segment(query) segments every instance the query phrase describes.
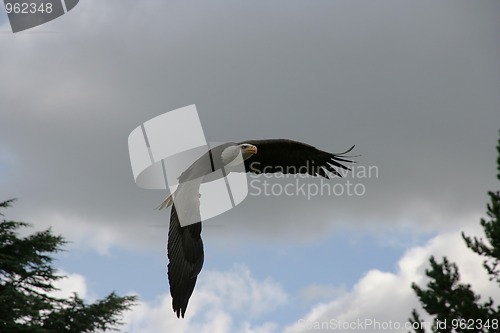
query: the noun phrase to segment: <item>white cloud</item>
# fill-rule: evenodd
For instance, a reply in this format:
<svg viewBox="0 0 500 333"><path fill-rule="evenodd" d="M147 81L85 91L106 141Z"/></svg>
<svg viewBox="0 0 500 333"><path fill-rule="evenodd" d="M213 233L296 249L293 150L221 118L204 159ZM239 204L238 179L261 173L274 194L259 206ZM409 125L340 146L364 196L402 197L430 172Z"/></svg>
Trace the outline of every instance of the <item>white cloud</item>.
<svg viewBox="0 0 500 333"><path fill-rule="evenodd" d="M126 331L136 333L154 333L163 331L221 333L229 332L260 333L276 332L277 324L269 322L253 324L252 321L286 303L288 297L279 284L268 279L258 280L251 276L249 269L242 265L235 265L230 271L205 271L199 282L191 299L184 319L177 319L171 307L171 298L168 294L160 296L155 302L142 301L125 316L126 326ZM242 318L241 322L236 322L235 317Z"/></svg>
<svg viewBox="0 0 500 333"><path fill-rule="evenodd" d="M381 330L373 326L376 322L380 325L388 325L392 322L394 328L401 324L400 329L393 332L407 332L408 328L404 326L408 319L413 308L420 309L420 305L411 287L412 282L416 282L419 286L424 287L426 283L425 269L429 268L428 259L433 254L439 262L442 256L446 256L458 265L462 283L470 283L475 291L486 298L491 295L495 301L500 301L500 291L495 283L490 282L481 264L481 258L466 248L459 232L440 234L430 240L426 245L409 249L398 262L398 268L396 273L384 272L376 269L368 272L363 278L359 280L350 292L327 302L320 303L313 307L309 313L305 315L303 319L292 324L285 329L286 333L305 332L312 328L328 330L341 325L354 325L352 331L376 332ZM478 234L479 227L468 228L467 234ZM365 320L372 321L372 326L358 326L358 322L365 323ZM428 318L423 311L419 311L423 318Z"/></svg>
<svg viewBox="0 0 500 333"><path fill-rule="evenodd" d="M55 281L54 285L58 290L51 292L50 295L54 297L63 298L70 298L75 292L80 298L85 299L88 297L87 288L85 277L79 274L75 273L67 273L61 270L56 273L61 276L66 276L63 278Z"/></svg>
<svg viewBox="0 0 500 333"><path fill-rule="evenodd" d="M269 279L261 281L257 281L252 277L248 267L241 265L236 265L233 269L227 272L223 272L217 271L207 272L205 277L201 279L199 284L201 291L197 294L208 304L217 304L217 306L226 309L231 309L232 312L244 313L250 317L257 317L262 314L270 312L287 301L287 295L284 293L279 284Z"/></svg>
<svg viewBox="0 0 500 333"><path fill-rule="evenodd" d="M347 292L345 287L338 287L330 285L311 284L303 288L299 291L299 295L304 301L308 302L315 302L328 300L337 298L343 295Z"/></svg>
<svg viewBox="0 0 500 333"><path fill-rule="evenodd" d="M269 333L276 332L277 324L269 322L255 324L251 321L285 303L288 297L279 284L268 279L259 281L252 277L248 268L242 265L235 265L230 271L207 271L200 280L195 293L191 299L185 319L178 319L172 310L171 303L171 298L169 294L160 295L153 301L139 301L128 311L123 314L124 327L120 327L120 331L134 333L181 332L222 333L236 332L245 333ZM98 297L89 294L85 277L76 273L68 273L62 270L58 270L58 274L66 277L55 282L54 286L60 290L49 293L54 297L69 298L75 293L81 298L89 302L95 301ZM243 318L240 322L235 322L235 317Z"/></svg>

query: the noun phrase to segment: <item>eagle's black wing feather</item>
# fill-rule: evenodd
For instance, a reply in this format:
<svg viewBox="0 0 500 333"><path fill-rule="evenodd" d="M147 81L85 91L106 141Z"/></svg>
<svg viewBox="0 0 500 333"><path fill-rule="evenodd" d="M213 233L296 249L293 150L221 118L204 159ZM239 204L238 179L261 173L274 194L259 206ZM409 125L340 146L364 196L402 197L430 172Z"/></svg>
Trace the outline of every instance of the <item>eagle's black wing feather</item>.
<svg viewBox="0 0 500 333"><path fill-rule="evenodd" d="M313 146L303 143L291 140L283 139L271 139L267 140L254 140L244 141L241 143L248 143L256 146L258 151L257 154L253 155L245 161L245 167L247 172L260 173L270 173L281 172L285 174L294 174L298 173L316 176L317 175L327 178L329 178L325 170L337 176L342 177L342 174L334 167L350 171L350 168L340 163L354 163L354 161L343 158L344 155L352 150L354 146L344 152L336 154L331 153L320 150Z"/></svg>
<svg viewBox="0 0 500 333"><path fill-rule="evenodd" d="M204 259L203 243L201 237L201 233L202 227L200 222L186 226L181 227L175 206L176 205L172 205L170 223L168 237L167 253L169 261L168 268L168 276L173 309L177 316L184 316L189 301L194 289L198 275L201 271Z"/></svg>

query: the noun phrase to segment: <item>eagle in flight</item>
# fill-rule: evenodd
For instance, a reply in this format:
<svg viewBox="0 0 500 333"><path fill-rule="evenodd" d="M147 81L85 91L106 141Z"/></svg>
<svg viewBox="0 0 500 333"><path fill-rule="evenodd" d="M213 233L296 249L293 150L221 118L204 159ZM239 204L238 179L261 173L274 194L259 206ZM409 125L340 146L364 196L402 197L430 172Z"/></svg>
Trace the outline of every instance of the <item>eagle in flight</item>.
<svg viewBox="0 0 500 333"><path fill-rule="evenodd" d="M344 163L356 163L351 158L356 156L347 156L354 146L341 153L331 153L320 150L310 145L296 141L284 139L269 139L267 140L250 140L239 143L226 143L212 148L187 168L179 177L179 185L174 193L169 196L160 204L159 209L171 206L170 221L168 236L167 255L169 260L168 269L168 277L172 299L172 307L178 318L184 317L188 302L193 292L198 275L202 268L204 260L204 253L201 235L202 227L199 209L199 195L184 196L182 200L190 200L184 208L188 208L191 222L187 223L181 223L174 199L182 190L182 186L193 180L199 180L198 186L203 181L203 177L219 169L223 169L240 164L244 164L244 171L258 174L280 172L284 174L294 174L298 173L324 177L329 179L329 175L343 177L338 169L350 170Z"/></svg>

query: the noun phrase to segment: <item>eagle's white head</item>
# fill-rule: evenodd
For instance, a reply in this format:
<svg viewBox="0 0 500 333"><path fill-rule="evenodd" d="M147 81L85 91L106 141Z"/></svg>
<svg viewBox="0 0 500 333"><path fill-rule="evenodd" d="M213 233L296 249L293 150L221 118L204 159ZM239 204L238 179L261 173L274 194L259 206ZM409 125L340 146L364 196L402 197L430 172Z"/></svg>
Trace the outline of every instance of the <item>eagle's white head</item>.
<svg viewBox="0 0 500 333"><path fill-rule="evenodd" d="M253 154L257 154L257 147L253 145L246 143L242 143L242 144L230 146L225 148L222 153L221 156L222 161L225 166L233 166L238 165L241 161L237 158L240 153L244 161L253 155Z"/></svg>

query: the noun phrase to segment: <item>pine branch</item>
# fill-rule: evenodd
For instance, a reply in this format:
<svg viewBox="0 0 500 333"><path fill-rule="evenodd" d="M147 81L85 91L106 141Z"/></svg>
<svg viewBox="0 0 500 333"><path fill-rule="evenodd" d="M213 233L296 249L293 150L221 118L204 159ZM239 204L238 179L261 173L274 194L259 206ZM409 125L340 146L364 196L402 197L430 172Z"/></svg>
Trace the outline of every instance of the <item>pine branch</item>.
<svg viewBox="0 0 500 333"><path fill-rule="evenodd" d="M136 300L135 296L118 296L113 292L103 299L91 304L87 304L75 294L70 299L63 299L49 296L49 292L56 290L53 283L57 280L66 277L58 275L56 270L52 265L53 261L52 254L63 251L62 247L67 243L62 236L53 235L51 229L35 233L23 238L19 237L17 230L26 227L31 227L28 223L3 220L0 224L0 332L10 332L15 333L22 332L37 333L70 332L80 333L112 330L116 330L121 323L120 319L123 312L129 310ZM9 208L15 200L9 200L0 203L0 208Z"/></svg>

